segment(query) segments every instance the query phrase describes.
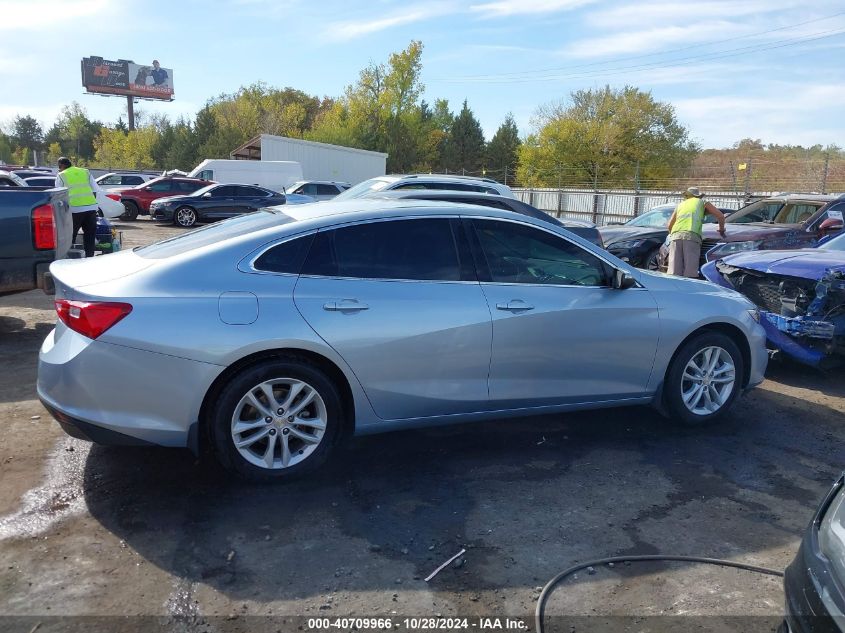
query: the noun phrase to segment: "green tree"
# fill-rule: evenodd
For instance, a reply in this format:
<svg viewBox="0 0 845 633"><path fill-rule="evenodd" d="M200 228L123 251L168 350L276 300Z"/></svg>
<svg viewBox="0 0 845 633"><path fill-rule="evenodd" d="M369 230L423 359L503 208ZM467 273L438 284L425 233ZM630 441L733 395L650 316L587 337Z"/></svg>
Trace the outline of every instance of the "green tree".
<svg viewBox="0 0 845 633"><path fill-rule="evenodd" d="M518 179L531 186L564 184L591 185L596 180L605 186L632 186L638 169L642 188L670 177L675 170L688 166L698 151L698 146L689 139L688 132L678 121L671 105L655 101L650 93L628 86L617 90L608 86L602 89L580 90L572 93L568 102L548 105L540 108L535 118L535 131L529 135L519 150Z"/></svg>
<svg viewBox="0 0 845 633"><path fill-rule="evenodd" d="M44 140L44 144L49 146L57 142L62 148L61 153L83 161L91 161L94 156L94 149L93 142L103 126L100 122L89 119L85 110L79 103L73 101L70 105L63 107L61 112L55 123L48 131Z"/></svg>
<svg viewBox="0 0 845 633"><path fill-rule="evenodd" d="M42 147L44 138L44 134L41 126L35 118L28 116L16 116L12 124L11 135L13 144L19 148L25 148L34 152Z"/></svg>
<svg viewBox="0 0 845 633"><path fill-rule="evenodd" d="M0 162L7 163L11 161L12 155L12 144L10 139L7 135L0 131Z"/></svg>
<svg viewBox="0 0 845 633"><path fill-rule="evenodd" d="M485 165L488 175L504 182L506 177L508 181L515 176L518 160L518 153L521 143L517 126L512 114L509 113L486 147L485 158Z"/></svg>
<svg viewBox="0 0 845 633"><path fill-rule="evenodd" d="M448 171L475 174L481 173L484 154L485 143L482 128L478 120L474 117L465 100L461 109L451 126L445 150L445 160Z"/></svg>
<svg viewBox="0 0 845 633"><path fill-rule="evenodd" d="M104 128L95 140L95 157L94 166L106 168L123 169L153 169L156 165L152 155L152 149L158 137L158 130L152 126L146 126L124 134L121 130Z"/></svg>

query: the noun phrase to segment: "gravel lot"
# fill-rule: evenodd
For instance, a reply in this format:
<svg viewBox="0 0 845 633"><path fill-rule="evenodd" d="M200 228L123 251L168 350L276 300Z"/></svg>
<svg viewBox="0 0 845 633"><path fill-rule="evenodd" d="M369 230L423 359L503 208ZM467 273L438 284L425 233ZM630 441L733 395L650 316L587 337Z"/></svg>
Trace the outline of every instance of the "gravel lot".
<svg viewBox="0 0 845 633"><path fill-rule="evenodd" d="M782 569L792 558L819 499L844 467L845 372L823 374L792 364L772 363L765 384L742 399L726 422L704 429L680 429L643 407L405 432L355 439L316 477L289 485L257 486L231 481L212 464L198 463L187 450L95 447L66 437L35 398L37 350L56 319L49 296L33 292L0 298L0 415L6 426L0 438L0 610L0 630L68 630L83 619L56 621L49 616L175 616L182 630L310 630L306 621L282 621L281 616L446 616L522 618L532 628L538 587L574 562L620 554L671 553L721 557ZM552 594L550 614L624 616L712 616L682 620L703 631L721 616L765 616L743 624L743 629L771 630L778 624L783 598L779 580L738 571L684 565L632 564L582 573ZM142 220L120 224L126 248L181 232ZM467 553L427 584L423 578L463 547ZM111 630L128 630L141 619L107 621ZM596 618L579 621L578 631L596 627ZM131 367L126 369L125 388L132 389ZM557 619L554 630L573 630Z"/></svg>

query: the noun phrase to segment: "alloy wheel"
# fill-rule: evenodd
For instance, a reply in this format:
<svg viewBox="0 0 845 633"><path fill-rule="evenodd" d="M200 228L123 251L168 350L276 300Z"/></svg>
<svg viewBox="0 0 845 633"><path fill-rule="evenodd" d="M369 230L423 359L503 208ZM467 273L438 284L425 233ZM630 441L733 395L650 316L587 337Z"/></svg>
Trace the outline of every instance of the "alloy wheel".
<svg viewBox="0 0 845 633"><path fill-rule="evenodd" d="M176 222L181 226L186 227L190 227L194 225L196 221L196 212L192 209L185 207L176 210Z"/></svg>
<svg viewBox="0 0 845 633"><path fill-rule="evenodd" d="M717 413L728 400L735 386L736 376L736 369L731 355L722 347L714 346L708 346L695 353L686 366L683 373L681 383L682 400L687 409L694 414L703 416Z"/></svg>
<svg viewBox="0 0 845 633"><path fill-rule="evenodd" d="M251 388L240 400L234 410L231 421L231 435L235 448L245 460L261 468L275 470L288 468L306 460L320 444L326 431L327 409L323 399L315 388L301 380L289 378L279 378L265 381Z"/></svg>

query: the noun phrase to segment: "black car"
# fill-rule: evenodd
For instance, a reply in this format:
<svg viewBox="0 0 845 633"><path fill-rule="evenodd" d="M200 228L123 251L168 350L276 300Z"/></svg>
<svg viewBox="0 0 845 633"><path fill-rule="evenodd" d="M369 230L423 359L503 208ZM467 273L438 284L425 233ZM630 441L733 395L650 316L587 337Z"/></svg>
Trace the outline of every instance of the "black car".
<svg viewBox="0 0 845 633"><path fill-rule="evenodd" d="M779 630L794 633L841 633L843 629L835 621L842 622L845 611L845 485L845 474L834 485L821 504L806 532L796 557L786 569L784 579L786 620Z"/></svg>
<svg viewBox="0 0 845 633"><path fill-rule="evenodd" d="M154 220L173 223L186 228L194 226L197 222L218 220L254 211L264 207L286 204L286 199L284 194L253 185L229 184L213 184L202 188L191 194L165 197L153 201L150 205L150 214Z"/></svg>
<svg viewBox="0 0 845 633"><path fill-rule="evenodd" d="M636 267L652 270L658 270L658 255L660 247L668 234L667 224L677 204L665 204L654 208L622 225L609 225L599 229L606 249L614 255Z"/></svg>
<svg viewBox="0 0 845 633"><path fill-rule="evenodd" d="M366 197L411 199L420 200L428 200L478 205L507 210L546 221L557 226L561 226L582 238L603 248L602 238L597 227L592 222L566 219L559 219L547 213L517 199L494 194L445 190L432 190L414 189L412 190L397 190L370 194Z"/></svg>

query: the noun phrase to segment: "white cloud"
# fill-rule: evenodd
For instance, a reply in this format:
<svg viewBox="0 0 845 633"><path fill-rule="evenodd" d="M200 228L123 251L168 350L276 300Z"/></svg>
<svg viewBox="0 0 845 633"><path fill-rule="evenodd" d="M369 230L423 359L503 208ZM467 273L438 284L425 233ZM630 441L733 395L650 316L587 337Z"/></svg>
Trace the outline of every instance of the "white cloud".
<svg viewBox="0 0 845 633"><path fill-rule="evenodd" d="M350 40L391 28L418 22L453 13L459 9L451 3L447 2L437 2L405 6L402 11L387 15L357 20L350 20L332 23L327 26L325 33L330 40Z"/></svg>
<svg viewBox="0 0 845 633"><path fill-rule="evenodd" d="M480 14L485 13L489 15L481 17L503 17L528 14L541 14L572 10L591 3L596 0L498 0L481 4L471 5L470 10Z"/></svg>
<svg viewBox="0 0 845 633"><path fill-rule="evenodd" d="M39 0L33 3L22 0L0 0L0 30L16 31L23 30L37 30L42 32L48 29L66 25L70 20L75 22L81 19L90 19L95 16L110 14L111 10L110 5L115 4L110 0Z"/></svg>
<svg viewBox="0 0 845 633"><path fill-rule="evenodd" d="M801 0L746 0L740 3L733 0L713 0L697 2L667 2L663 0L632 3L595 11L586 16L588 22L596 26L606 28L640 26L644 25L679 24L686 26L704 28L703 22L722 19L752 16L806 6ZM719 35L711 33L712 38Z"/></svg>
<svg viewBox="0 0 845 633"><path fill-rule="evenodd" d="M742 138L762 138L773 142L809 145L829 143L841 137L841 129L835 129L840 105L845 99L845 84L824 84L808 85L804 83L770 82L765 90L753 90L754 94L747 97L730 94L672 100L673 104L679 117L698 137L706 139L709 146L726 146ZM801 95L795 99L789 95Z"/></svg>
<svg viewBox="0 0 845 633"><path fill-rule="evenodd" d="M748 26L726 22L711 22L704 24L681 26L660 26L643 30L616 33L602 37L579 40L562 51L574 57L593 57L657 51L673 45L687 43L703 43L715 39L721 39L748 32ZM694 49L690 49L690 54L695 54ZM718 38L714 37L713 33L718 33ZM697 54L705 54L704 50Z"/></svg>

